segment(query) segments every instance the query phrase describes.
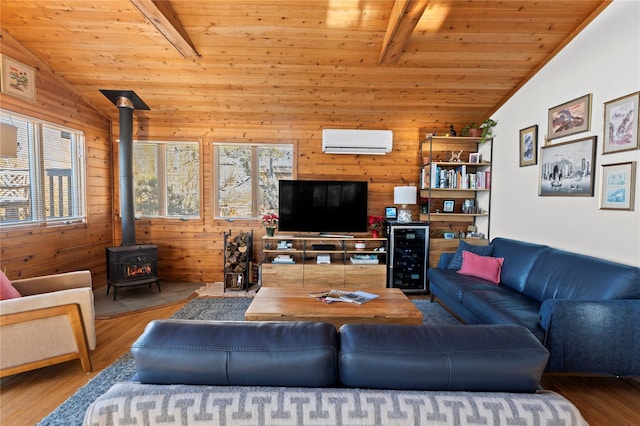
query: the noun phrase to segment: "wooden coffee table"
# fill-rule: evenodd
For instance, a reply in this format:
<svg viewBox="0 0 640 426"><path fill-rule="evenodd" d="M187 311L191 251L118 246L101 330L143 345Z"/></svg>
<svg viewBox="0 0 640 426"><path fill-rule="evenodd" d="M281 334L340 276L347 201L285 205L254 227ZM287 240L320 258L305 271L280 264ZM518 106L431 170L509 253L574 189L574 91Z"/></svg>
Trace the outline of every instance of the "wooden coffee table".
<svg viewBox="0 0 640 426"><path fill-rule="evenodd" d="M309 296L310 293L321 291L321 289L281 288L276 287L263 287L258 292L245 313L245 320L250 321L316 321L332 323L338 329L342 324L353 323L375 323L421 325L423 317L421 312L417 308L400 289L393 288L357 289L380 295L379 297L362 305L344 302L324 303Z"/></svg>

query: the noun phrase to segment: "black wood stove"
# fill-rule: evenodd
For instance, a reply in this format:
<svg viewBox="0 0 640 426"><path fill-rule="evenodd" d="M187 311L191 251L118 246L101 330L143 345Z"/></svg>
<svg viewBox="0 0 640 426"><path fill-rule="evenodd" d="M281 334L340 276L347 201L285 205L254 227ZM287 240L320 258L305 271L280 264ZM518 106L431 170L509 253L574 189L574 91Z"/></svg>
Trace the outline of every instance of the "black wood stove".
<svg viewBox="0 0 640 426"><path fill-rule="evenodd" d="M158 273L158 247L151 244L136 244L133 194L133 109L149 110L145 103L132 91L102 90L100 91L119 108L120 144L119 154L120 198L122 229L122 244L118 247L110 247L106 248L107 266L107 295L112 287L114 288L114 300L116 300L118 288L135 286L156 284L159 292L161 291Z"/></svg>

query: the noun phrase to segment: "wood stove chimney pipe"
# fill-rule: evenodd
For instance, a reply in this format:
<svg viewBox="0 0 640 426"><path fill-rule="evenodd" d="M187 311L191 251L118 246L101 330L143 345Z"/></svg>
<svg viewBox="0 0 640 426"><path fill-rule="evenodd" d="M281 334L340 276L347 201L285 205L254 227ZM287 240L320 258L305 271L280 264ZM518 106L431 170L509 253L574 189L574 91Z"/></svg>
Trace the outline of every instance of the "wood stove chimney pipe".
<svg viewBox="0 0 640 426"><path fill-rule="evenodd" d="M122 228L122 246L129 246L136 245L135 226L134 195L133 172L133 113L134 109L138 109L149 110L146 104L132 91L104 90L99 90L119 108L119 137L120 141L119 154L119 165L120 209Z"/></svg>

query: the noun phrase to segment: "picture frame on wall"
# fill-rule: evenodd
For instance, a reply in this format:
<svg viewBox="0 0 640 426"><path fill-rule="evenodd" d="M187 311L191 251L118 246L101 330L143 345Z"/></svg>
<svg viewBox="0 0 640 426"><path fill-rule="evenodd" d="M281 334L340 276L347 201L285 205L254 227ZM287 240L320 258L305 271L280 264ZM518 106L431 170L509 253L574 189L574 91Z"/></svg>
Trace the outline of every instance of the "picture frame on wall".
<svg viewBox="0 0 640 426"><path fill-rule="evenodd" d="M550 140L567 136L591 130L590 129L591 113L591 103L592 95L588 94L549 109L548 112L548 139Z"/></svg>
<svg viewBox="0 0 640 426"><path fill-rule="evenodd" d="M444 200L443 205L443 211L447 213L452 213L454 210L455 205L455 201L453 200Z"/></svg>
<svg viewBox="0 0 640 426"><path fill-rule="evenodd" d="M537 164L538 138L538 124L519 130L520 138L520 167L535 165Z"/></svg>
<svg viewBox="0 0 640 426"><path fill-rule="evenodd" d="M586 138L567 142L544 146L540 148L540 163L539 196L594 196L595 149L597 137L593 136Z"/></svg>
<svg viewBox="0 0 640 426"><path fill-rule="evenodd" d="M618 210L633 211L634 207L636 162L621 163L602 165L601 182L601 188L599 208L602 210Z"/></svg>
<svg viewBox="0 0 640 426"><path fill-rule="evenodd" d="M622 151L638 149L640 146L640 129L639 114L640 92L636 92L604 103L604 137L602 154L608 154Z"/></svg>
<svg viewBox="0 0 640 426"><path fill-rule="evenodd" d="M31 101L35 101L36 97L36 80L35 69L11 58L3 54L0 61L1 69L0 90L5 94Z"/></svg>

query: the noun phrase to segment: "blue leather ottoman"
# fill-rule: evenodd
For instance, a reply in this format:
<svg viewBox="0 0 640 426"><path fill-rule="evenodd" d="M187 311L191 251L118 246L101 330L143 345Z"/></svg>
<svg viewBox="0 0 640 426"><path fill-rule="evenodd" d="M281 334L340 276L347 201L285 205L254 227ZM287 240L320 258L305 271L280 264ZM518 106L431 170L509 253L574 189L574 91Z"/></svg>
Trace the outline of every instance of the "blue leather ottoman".
<svg viewBox="0 0 640 426"><path fill-rule="evenodd" d="M340 351L338 357L339 380L344 386L370 388L414 390L524 392L536 392L550 353L529 330L524 327L505 325L428 326L375 325L371 324L348 324L340 328Z"/></svg>

